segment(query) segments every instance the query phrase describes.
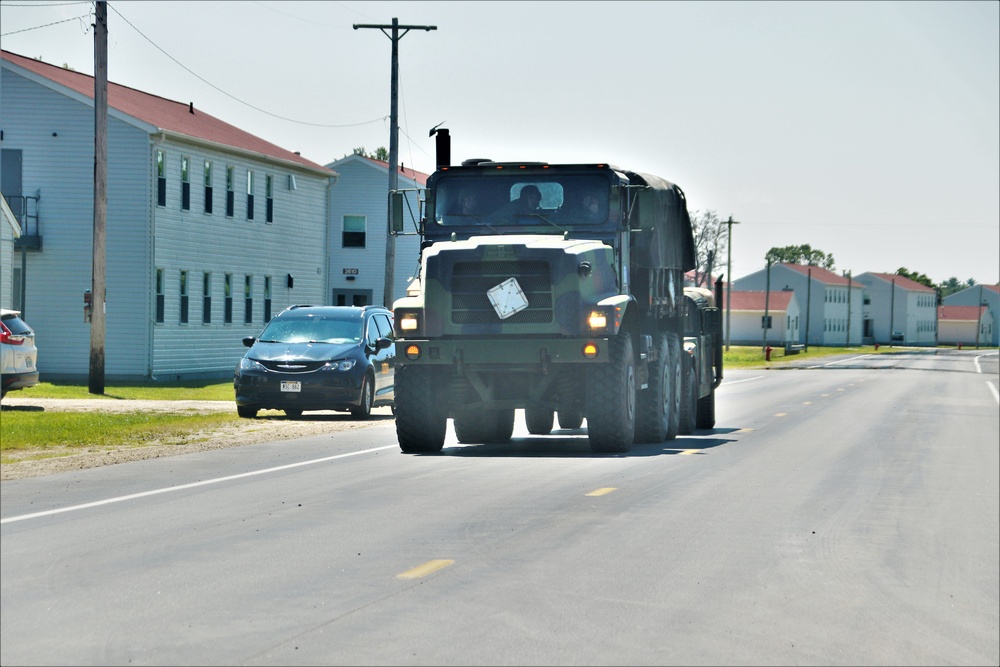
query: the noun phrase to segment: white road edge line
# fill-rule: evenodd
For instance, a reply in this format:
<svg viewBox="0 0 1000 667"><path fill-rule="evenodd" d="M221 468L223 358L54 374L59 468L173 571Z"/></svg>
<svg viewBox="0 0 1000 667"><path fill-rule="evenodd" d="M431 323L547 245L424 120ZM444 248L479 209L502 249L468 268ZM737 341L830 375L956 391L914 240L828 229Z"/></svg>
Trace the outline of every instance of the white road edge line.
<svg viewBox="0 0 1000 667"><path fill-rule="evenodd" d="M996 386L990 381L986 381L987 386L988 386L992 393L996 402L1000 405L1000 395Z"/></svg>
<svg viewBox="0 0 1000 667"><path fill-rule="evenodd" d="M290 469L383 450L397 448L399 445L391 445L352 452L265 469L171 487L164 488L67 507L0 519L0 524L4 524L79 510L140 498L171 492L188 489Z"/></svg>
<svg viewBox="0 0 1000 667"><path fill-rule="evenodd" d="M729 381L725 381L721 384L728 385L735 384L749 381L758 380L763 378L766 376L756 376L752 377L739 380Z"/></svg>
<svg viewBox="0 0 1000 667"><path fill-rule="evenodd" d="M835 365L837 364L846 362L853 361L870 357L875 355L866 354L864 355L860 355L858 356L831 362L823 365L827 366ZM816 366L813 368L817 368L821 366Z"/></svg>

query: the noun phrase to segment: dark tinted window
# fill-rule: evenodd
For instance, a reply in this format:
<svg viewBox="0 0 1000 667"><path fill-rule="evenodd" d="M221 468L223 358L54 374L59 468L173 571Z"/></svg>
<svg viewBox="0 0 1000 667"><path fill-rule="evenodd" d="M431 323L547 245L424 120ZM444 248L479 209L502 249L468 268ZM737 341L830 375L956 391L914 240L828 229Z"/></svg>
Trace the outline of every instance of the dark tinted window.
<svg viewBox="0 0 1000 667"><path fill-rule="evenodd" d="M2 318L3 325L9 330L12 335L33 335L34 333L32 329L17 315L8 315L4 314Z"/></svg>

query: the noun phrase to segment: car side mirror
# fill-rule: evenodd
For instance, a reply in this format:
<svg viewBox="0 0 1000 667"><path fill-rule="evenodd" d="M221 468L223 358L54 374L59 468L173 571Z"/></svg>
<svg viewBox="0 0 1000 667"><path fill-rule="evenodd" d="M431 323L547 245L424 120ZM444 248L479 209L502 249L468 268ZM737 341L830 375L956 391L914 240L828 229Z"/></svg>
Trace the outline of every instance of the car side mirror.
<svg viewBox="0 0 1000 667"><path fill-rule="evenodd" d="M252 336L247 336L242 339L243 345L248 348L253 346L256 341L256 337Z"/></svg>
<svg viewBox="0 0 1000 667"><path fill-rule="evenodd" d="M376 342L376 351L389 348L395 343L392 339L385 337L379 337Z"/></svg>

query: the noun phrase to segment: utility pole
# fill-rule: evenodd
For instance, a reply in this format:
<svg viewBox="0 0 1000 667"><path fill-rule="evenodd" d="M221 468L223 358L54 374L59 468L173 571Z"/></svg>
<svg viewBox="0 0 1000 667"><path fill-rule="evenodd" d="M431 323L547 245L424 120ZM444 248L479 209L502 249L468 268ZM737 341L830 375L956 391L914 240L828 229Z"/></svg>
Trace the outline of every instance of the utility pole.
<svg viewBox="0 0 1000 667"><path fill-rule="evenodd" d="M895 286L896 280L895 275L892 280L891 287L890 312L890 324L889 331L890 345L892 347L894 331L894 308Z"/></svg>
<svg viewBox="0 0 1000 667"><path fill-rule="evenodd" d="M847 309L848 310L847 317L847 328L846 347L850 347L851 317L851 303L852 281L852 272L849 270L845 271L848 280Z"/></svg>
<svg viewBox="0 0 1000 667"><path fill-rule="evenodd" d="M727 284L726 307L726 327L725 350L729 352L731 339L730 332L730 311L732 278L731 259L731 249L732 225L741 223L733 220L731 215L725 223L728 227L727 254Z"/></svg>
<svg viewBox="0 0 1000 667"><path fill-rule="evenodd" d="M103 395L105 387L105 311L106 277L105 252L106 246L107 170L107 1L97 0L96 5L96 17L94 43L95 77L94 111L95 123L93 233L92 285L89 378L89 393Z"/></svg>
<svg viewBox="0 0 1000 667"><path fill-rule="evenodd" d="M389 158L389 179L388 188L390 192L398 189L398 45L399 40L412 29L429 31L438 29L434 26L400 25L397 18L392 18L392 25L362 24L354 24L353 29L372 28L381 30L391 41L391 96ZM388 210L388 196L387 198L387 221L385 263L384 306L391 309L393 305L395 250L395 238L392 232L391 217Z"/></svg>
<svg viewBox="0 0 1000 667"><path fill-rule="evenodd" d="M807 274L807 301L806 324L804 349L807 354L809 350L810 319L811 311L811 288L812 284L811 275L811 266L808 267Z"/></svg>
<svg viewBox="0 0 1000 667"><path fill-rule="evenodd" d="M769 321L770 316L769 311L770 278L771 262L770 257L767 258L766 281L764 315L762 319L763 339L762 351L766 349L768 344L768 331L770 322Z"/></svg>

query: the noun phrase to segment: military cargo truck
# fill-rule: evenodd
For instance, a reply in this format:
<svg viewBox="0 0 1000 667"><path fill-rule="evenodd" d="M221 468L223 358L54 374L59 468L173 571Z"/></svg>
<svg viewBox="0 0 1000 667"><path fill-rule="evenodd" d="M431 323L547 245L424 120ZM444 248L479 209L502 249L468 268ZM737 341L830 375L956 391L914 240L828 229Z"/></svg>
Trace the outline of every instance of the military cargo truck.
<svg viewBox="0 0 1000 667"><path fill-rule="evenodd" d="M633 442L654 443L674 438L681 431L683 373L690 367L705 377L721 376L721 358L696 366L684 359L685 313L702 311L683 295L683 274L695 266L695 250L685 196L680 187L659 177L603 164L502 163L470 159L457 166L441 163L421 193L416 225L421 238L420 270L403 297L395 301L395 422L399 445L404 452L437 452L443 447L449 418L461 443L503 442L511 439L516 411L522 408L529 433L549 434L556 423L564 430L585 426L593 452L628 452ZM390 193L390 213L394 230L403 230L404 193ZM714 423L714 386L698 400L711 402Z"/></svg>
<svg viewBox="0 0 1000 667"><path fill-rule="evenodd" d="M716 281L714 293L706 288L695 286L684 286L684 352L682 368L680 423L679 434L691 434L696 429L712 429L715 425L715 390L722 381L723 353L721 314L717 304L722 302L722 279Z"/></svg>

